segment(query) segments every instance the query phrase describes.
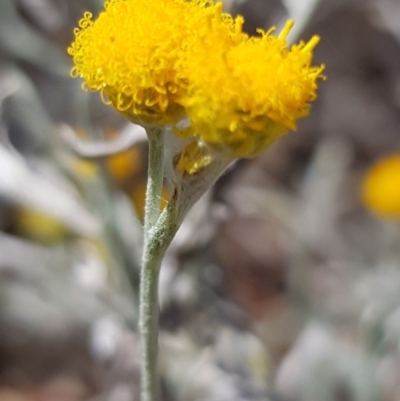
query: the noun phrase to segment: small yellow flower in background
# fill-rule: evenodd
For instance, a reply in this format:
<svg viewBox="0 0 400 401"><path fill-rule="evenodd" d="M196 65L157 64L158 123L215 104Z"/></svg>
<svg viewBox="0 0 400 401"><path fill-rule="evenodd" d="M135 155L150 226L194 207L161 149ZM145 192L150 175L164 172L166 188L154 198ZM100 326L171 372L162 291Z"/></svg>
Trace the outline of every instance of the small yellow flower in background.
<svg viewBox="0 0 400 401"><path fill-rule="evenodd" d="M285 39L294 23L289 20L278 38L272 35L274 27L267 32L259 31L261 37L254 37L244 40L233 46L222 48L221 44L198 43L191 58L186 65L189 87L184 103L194 131L204 142L215 147L225 148L235 157L253 157L267 149L276 139L290 129L296 129L296 120L309 114L310 102L316 99L317 79L322 77L323 66L311 67L313 50L320 39L315 35L308 43L301 43L288 48Z"/></svg>
<svg viewBox="0 0 400 401"><path fill-rule="evenodd" d="M122 183L127 180L129 180L132 176L140 171L142 160L142 153L140 147L133 147L123 152L119 153L107 158L107 167L114 179L119 182Z"/></svg>
<svg viewBox="0 0 400 401"><path fill-rule="evenodd" d="M63 160L65 166L68 170L70 172L75 176L85 181L91 181L95 180L98 174L98 166L94 162L87 160L81 159L74 157L67 157Z"/></svg>
<svg viewBox="0 0 400 401"><path fill-rule="evenodd" d="M208 26L216 19L230 30L234 20L221 12L222 5L208 0L106 0L104 10L95 21L90 13L86 13L79 23L79 27L75 31L75 40L68 50L75 64L72 75L82 77L90 90L99 90L105 102L109 101L116 109L124 114L130 121L143 125L164 125L177 123L184 115L184 108L178 102L185 90L186 78L182 73L181 65L190 52L190 46L192 35L205 35Z"/></svg>
<svg viewBox="0 0 400 401"><path fill-rule="evenodd" d="M372 166L365 176L362 187L362 199L365 206L374 213L382 217L389 218L400 218L400 154L394 154L382 159Z"/></svg>
<svg viewBox="0 0 400 401"><path fill-rule="evenodd" d="M67 227L61 222L55 218L41 211L25 208L20 208L16 210L15 219L15 224L17 233L38 243L49 245L53 245L63 241L71 234Z"/></svg>

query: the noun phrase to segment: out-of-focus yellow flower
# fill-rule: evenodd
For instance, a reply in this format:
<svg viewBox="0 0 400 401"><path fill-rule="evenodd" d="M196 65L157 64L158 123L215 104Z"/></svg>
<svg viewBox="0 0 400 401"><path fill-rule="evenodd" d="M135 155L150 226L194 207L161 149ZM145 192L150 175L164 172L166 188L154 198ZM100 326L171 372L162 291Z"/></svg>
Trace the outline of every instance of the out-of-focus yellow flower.
<svg viewBox="0 0 400 401"><path fill-rule="evenodd" d="M210 25L215 25L214 20L228 29L234 29L234 20L221 11L222 4L206 0L106 0L105 9L94 22L91 13L86 13L79 23L79 27L75 31L75 40L67 51L72 55L75 66L71 75L83 77L87 88L100 91L105 102L109 102L132 122L144 125L164 125L176 123L184 114L184 109L179 101L184 92L187 80L182 71L182 64L191 52L191 44L193 36L202 36L206 41L206 35Z"/></svg>
<svg viewBox="0 0 400 401"><path fill-rule="evenodd" d="M97 166L94 162L86 160L74 158L67 160L67 168L75 175L84 180L88 181L92 181L96 178L98 174L98 170Z"/></svg>
<svg viewBox="0 0 400 401"><path fill-rule="evenodd" d="M379 161L374 165L370 169L365 176L362 187L362 197L364 205L370 210L381 217L390 218L400 218L400 154L393 154Z"/></svg>
<svg viewBox="0 0 400 401"><path fill-rule="evenodd" d="M260 36L241 41L232 47L223 42L210 44L199 41L186 65L189 87L184 103L194 131L205 143L213 147L227 150L235 157L253 157L265 150L280 136L290 129L296 129L296 120L309 114L310 102L316 99L317 79L322 77L323 66L311 67L313 51L320 39L315 35L308 43L301 42L289 48L285 39L294 23L289 20L278 37L272 35L274 27L267 32L259 30Z"/></svg>
<svg viewBox="0 0 400 401"><path fill-rule="evenodd" d="M59 221L55 218L43 212L31 209L21 208L16 211L16 229L18 233L34 241L48 245L58 243L66 239L66 237L70 234L68 229Z"/></svg>
<svg viewBox="0 0 400 401"><path fill-rule="evenodd" d="M111 174L117 181L122 182L128 179L140 170L141 166L141 150L137 146L126 151L116 154L112 156L107 159L107 167Z"/></svg>

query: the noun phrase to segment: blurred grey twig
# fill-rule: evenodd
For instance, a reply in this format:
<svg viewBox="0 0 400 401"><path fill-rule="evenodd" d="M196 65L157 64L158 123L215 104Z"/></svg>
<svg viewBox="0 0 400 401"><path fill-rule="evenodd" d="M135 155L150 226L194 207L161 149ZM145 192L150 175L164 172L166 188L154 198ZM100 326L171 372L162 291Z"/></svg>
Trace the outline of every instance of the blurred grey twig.
<svg viewBox="0 0 400 401"><path fill-rule="evenodd" d="M34 84L27 74L21 69L12 64L6 63L2 63L0 70L0 102L7 101L7 119L25 130L29 134L35 149L44 153L51 153L51 145L48 139L53 134L53 124L50 117L41 100L37 90Z"/></svg>
<svg viewBox="0 0 400 401"><path fill-rule="evenodd" d="M56 75L68 76L69 72L69 61L67 55L33 29L29 27L19 15L16 9L17 2L10 0L2 0L0 3L0 49L4 51L9 57L29 62L41 68L46 71Z"/></svg>
<svg viewBox="0 0 400 401"><path fill-rule="evenodd" d="M5 147L0 145L0 169L2 173L0 177L0 198L15 205L41 211L50 215L62 222L74 232L86 236L97 236L100 230L100 223L78 200L74 195L47 180L39 174L32 171L23 158Z"/></svg>
<svg viewBox="0 0 400 401"><path fill-rule="evenodd" d="M112 141L102 141L96 142L83 140L77 137L73 129L66 125L60 125L59 130L61 135L75 153L79 156L86 159L98 159L114 155L125 151L147 140L146 137L145 131L141 126L131 125L127 126L125 130L122 131L118 138Z"/></svg>

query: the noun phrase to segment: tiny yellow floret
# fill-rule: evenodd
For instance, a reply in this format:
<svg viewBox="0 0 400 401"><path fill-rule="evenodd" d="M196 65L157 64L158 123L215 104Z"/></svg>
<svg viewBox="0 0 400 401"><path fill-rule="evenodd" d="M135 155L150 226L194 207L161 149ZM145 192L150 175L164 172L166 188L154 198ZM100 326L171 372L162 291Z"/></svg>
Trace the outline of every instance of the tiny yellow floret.
<svg viewBox="0 0 400 401"><path fill-rule="evenodd" d="M192 175L196 173L211 163L213 159L213 156L211 150L208 146L203 144L199 141L193 141L184 147L184 148L180 156L177 166L178 170L186 173Z"/></svg>
<svg viewBox="0 0 400 401"><path fill-rule="evenodd" d="M400 218L400 154L394 154L382 159L372 166L365 176L362 187L362 199L365 206L371 211L381 217L397 219Z"/></svg>

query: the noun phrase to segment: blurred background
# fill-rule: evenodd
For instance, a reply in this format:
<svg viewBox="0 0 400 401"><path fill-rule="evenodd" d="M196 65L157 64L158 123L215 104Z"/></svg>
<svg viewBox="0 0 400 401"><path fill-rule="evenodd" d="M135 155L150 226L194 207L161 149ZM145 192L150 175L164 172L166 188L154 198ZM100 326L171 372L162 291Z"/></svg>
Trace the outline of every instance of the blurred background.
<svg viewBox="0 0 400 401"><path fill-rule="evenodd" d="M300 122L298 132L283 137L266 153L256 159L236 162L191 212L164 260L160 281L162 401L400 401L400 231L396 216L379 217L365 207L361 195L364 175L377 160L400 151L400 1L393 0L225 0L225 9L245 17L245 29L252 34L256 28L282 27L288 17L297 22L289 40L309 39L315 33L323 38L315 53L315 64L325 63L328 80L322 83L310 117ZM84 11L100 12L102 0L1 0L0 7L0 401L139 401L137 318L138 272L146 172L146 142L142 129L128 124L115 110L102 104L99 95L82 91L80 82L69 77L71 62L65 51L73 38L73 30ZM400 192L399 172L387 186ZM168 181L163 196L168 200Z"/></svg>

